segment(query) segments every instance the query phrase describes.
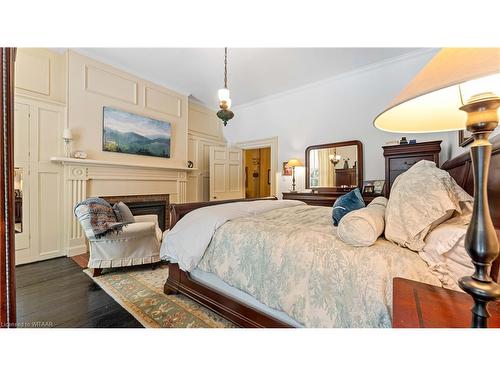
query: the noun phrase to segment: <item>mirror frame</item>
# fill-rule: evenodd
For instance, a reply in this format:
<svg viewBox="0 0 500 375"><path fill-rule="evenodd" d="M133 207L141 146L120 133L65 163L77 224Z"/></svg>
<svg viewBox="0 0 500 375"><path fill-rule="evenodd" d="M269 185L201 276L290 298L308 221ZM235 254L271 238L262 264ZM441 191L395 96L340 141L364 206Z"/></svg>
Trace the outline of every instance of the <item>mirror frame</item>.
<svg viewBox="0 0 500 375"><path fill-rule="evenodd" d="M358 182L358 186L361 191L363 184L363 146L361 141L357 140L353 140L351 141L347 141L331 143L315 145L310 146L306 148L305 153L305 163L306 189L313 189L319 192L335 192L340 191L336 188L332 187L320 187L310 188L310 165L309 154L311 150L327 148L350 146L357 146L357 152Z"/></svg>

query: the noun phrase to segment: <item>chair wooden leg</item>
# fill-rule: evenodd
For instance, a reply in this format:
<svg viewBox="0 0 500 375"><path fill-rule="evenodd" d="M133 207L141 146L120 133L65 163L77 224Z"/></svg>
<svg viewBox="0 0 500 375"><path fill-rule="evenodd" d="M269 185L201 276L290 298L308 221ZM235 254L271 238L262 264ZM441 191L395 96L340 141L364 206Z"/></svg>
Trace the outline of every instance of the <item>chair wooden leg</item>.
<svg viewBox="0 0 500 375"><path fill-rule="evenodd" d="M102 271L102 268L94 268L93 271L92 275L93 277L97 277L101 275Z"/></svg>

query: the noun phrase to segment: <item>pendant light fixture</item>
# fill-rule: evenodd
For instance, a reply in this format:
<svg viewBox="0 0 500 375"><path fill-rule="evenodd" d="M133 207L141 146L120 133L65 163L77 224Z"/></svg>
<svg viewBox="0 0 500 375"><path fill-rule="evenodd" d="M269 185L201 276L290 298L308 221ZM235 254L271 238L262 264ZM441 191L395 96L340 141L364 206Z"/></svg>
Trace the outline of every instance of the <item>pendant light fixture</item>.
<svg viewBox="0 0 500 375"><path fill-rule="evenodd" d="M333 165L335 169L336 166L340 161L342 157L338 154L336 152L336 148L334 148L334 153L329 155L329 160Z"/></svg>
<svg viewBox="0 0 500 375"><path fill-rule="evenodd" d="M234 113L230 110L231 102L229 90L227 87L227 47L225 48L224 67L224 88L218 90L218 94L220 103L219 105L220 109L217 113L217 117L221 119L226 127L228 121L234 117Z"/></svg>

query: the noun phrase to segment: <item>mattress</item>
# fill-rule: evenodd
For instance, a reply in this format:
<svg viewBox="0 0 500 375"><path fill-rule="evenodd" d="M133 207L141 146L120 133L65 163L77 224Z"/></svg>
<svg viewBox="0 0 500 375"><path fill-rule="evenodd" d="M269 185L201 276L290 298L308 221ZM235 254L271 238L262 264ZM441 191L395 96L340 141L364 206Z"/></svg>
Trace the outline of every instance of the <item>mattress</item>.
<svg viewBox="0 0 500 375"><path fill-rule="evenodd" d="M220 293L232 298L237 301L242 303L258 311L270 316L294 327L303 327L303 326L283 312L269 307L260 302L256 299L248 294L236 288L229 285L212 273L206 272L196 268L189 274L191 278L196 281L215 290Z"/></svg>

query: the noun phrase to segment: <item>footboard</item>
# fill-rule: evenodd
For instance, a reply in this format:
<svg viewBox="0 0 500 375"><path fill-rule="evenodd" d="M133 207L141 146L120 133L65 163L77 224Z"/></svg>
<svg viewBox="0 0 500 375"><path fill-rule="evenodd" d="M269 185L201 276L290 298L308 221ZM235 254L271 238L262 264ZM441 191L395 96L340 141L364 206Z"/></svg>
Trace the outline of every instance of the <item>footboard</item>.
<svg viewBox="0 0 500 375"><path fill-rule="evenodd" d="M251 328L292 328L291 326L257 310L228 296L224 295L213 289L196 281L190 277L189 273L181 270L178 265L170 263L169 266L169 275L164 287L165 294L171 294L180 293L187 296L200 304L213 311L240 327Z"/></svg>
<svg viewBox="0 0 500 375"><path fill-rule="evenodd" d="M222 294L215 290L192 279L188 273L180 269L178 265L171 263L169 266L169 273L168 278L164 286L164 294L171 294L180 293L189 297L200 304L222 316L228 320L241 327L256 328L287 328L291 326L276 319L230 297ZM247 199L240 199L220 201L201 202L180 204L171 204L169 209L170 213L170 230L186 214L196 209L208 206L246 201L267 200L277 200L276 196L267 198Z"/></svg>
<svg viewBox="0 0 500 375"><path fill-rule="evenodd" d="M230 203L250 201L265 200L277 200L275 196L271 197L250 199L219 200L221 201L195 202L191 203L173 204L169 205L170 218L169 225L169 229L172 229L175 224L185 215L190 212L196 209L208 206Z"/></svg>

